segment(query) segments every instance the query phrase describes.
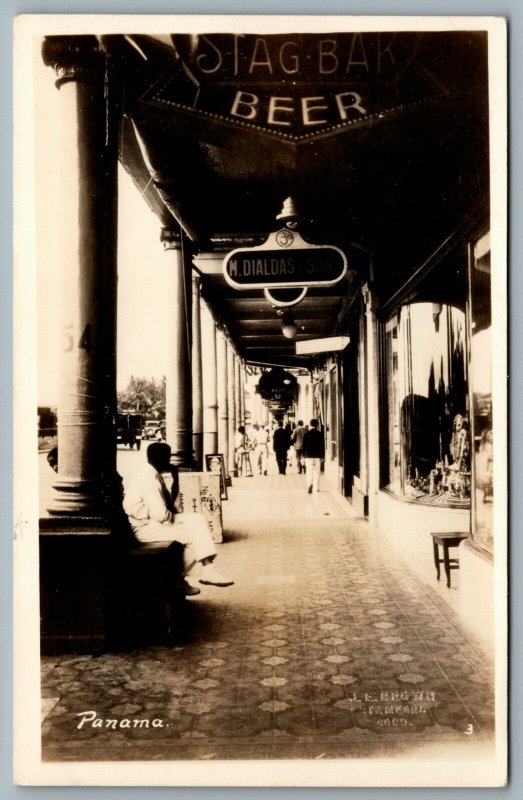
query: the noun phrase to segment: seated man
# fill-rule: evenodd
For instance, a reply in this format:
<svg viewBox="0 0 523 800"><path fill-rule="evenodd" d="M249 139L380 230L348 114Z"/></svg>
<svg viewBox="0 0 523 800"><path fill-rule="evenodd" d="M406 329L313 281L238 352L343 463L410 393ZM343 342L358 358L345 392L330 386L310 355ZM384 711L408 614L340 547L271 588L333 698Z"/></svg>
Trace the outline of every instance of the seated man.
<svg viewBox="0 0 523 800"><path fill-rule="evenodd" d="M204 517L200 513L180 512L176 509L176 500L178 493L178 477L177 468L170 463L171 449L167 443L155 442L147 447L147 463L134 478L125 493L123 507L128 517L136 539L140 542L177 542L184 545L184 590L187 595L199 594L201 590L190 582L190 576L200 572L199 583L220 586L230 586L235 582L223 576L215 569L213 562L216 556L216 548ZM162 476L161 472L173 474L173 487L170 493Z"/></svg>

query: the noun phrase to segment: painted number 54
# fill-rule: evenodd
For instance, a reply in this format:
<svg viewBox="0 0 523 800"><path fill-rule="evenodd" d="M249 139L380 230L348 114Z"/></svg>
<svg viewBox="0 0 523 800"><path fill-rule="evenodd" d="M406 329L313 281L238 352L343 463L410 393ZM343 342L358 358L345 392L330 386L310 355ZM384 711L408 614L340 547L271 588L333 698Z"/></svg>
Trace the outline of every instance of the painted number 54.
<svg viewBox="0 0 523 800"><path fill-rule="evenodd" d="M83 349L89 353L93 349L92 334L92 327L91 323L87 323L84 328L77 345L79 349ZM63 337L63 351L68 352L72 351L74 347L73 325L70 324L63 327L62 335Z"/></svg>

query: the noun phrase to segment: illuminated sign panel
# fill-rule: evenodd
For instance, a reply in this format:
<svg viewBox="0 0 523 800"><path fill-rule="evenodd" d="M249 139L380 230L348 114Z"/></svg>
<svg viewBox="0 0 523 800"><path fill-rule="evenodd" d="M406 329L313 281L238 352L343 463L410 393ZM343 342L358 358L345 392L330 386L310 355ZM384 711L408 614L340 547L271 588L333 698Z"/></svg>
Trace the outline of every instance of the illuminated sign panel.
<svg viewBox="0 0 523 800"><path fill-rule="evenodd" d="M300 355L309 354L314 354L324 352L329 352L340 351L346 348L350 342L350 336L336 336L326 338L307 340L300 342L296 342L296 354Z"/></svg>
<svg viewBox="0 0 523 800"><path fill-rule="evenodd" d="M344 253L337 247L326 245L314 245L306 242L298 233L284 228L277 232L270 234L266 242L258 247L237 249L228 254L224 260L223 270L225 278L230 285L236 289L301 287L333 285L342 279L347 269L347 260Z"/></svg>

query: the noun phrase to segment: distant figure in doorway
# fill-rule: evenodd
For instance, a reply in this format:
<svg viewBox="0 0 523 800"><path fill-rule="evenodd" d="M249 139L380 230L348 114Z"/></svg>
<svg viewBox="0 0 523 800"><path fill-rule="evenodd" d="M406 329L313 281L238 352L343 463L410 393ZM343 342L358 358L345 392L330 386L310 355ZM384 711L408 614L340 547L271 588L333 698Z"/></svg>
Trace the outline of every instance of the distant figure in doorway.
<svg viewBox="0 0 523 800"><path fill-rule="evenodd" d="M181 512L178 500L179 485L177 468L170 463L171 449L167 443L156 442L149 445L147 449L147 462L135 476L125 493L123 504L124 511L128 516L134 535L139 542L177 542L184 545L183 563L184 571L184 590L186 595L197 595L201 590L190 581L199 572L199 583L220 586L231 586L234 581L220 574L215 568L213 562L216 556L216 548L204 517L201 513ZM171 473L173 480L171 493L167 487L161 473Z"/></svg>
<svg viewBox="0 0 523 800"><path fill-rule="evenodd" d="M267 475L268 449L270 435L267 427L260 426L255 422L254 429L254 435L253 435L255 451L255 465L259 472L259 474Z"/></svg>
<svg viewBox="0 0 523 800"><path fill-rule="evenodd" d="M302 454L305 461L305 470L308 489L308 493L318 492L319 488L319 480L321 467L321 463L325 455L324 435L318 430L318 419L311 419L309 429L304 433L302 449Z"/></svg>
<svg viewBox="0 0 523 800"><path fill-rule="evenodd" d="M235 471L238 472L241 467L241 460L242 454L249 451L249 441L246 432L246 426L240 425L235 433L234 442L234 451Z"/></svg>
<svg viewBox="0 0 523 800"><path fill-rule="evenodd" d="M279 421L278 425L273 434L273 449L275 453L279 474L286 475L287 459L287 455L290 445L290 438L287 430L283 429L283 423Z"/></svg>
<svg viewBox="0 0 523 800"><path fill-rule="evenodd" d="M298 470L298 475L305 471L305 466L302 459L303 440L305 432L303 425L303 421L299 420L292 436L291 443L294 447L296 458L296 463Z"/></svg>

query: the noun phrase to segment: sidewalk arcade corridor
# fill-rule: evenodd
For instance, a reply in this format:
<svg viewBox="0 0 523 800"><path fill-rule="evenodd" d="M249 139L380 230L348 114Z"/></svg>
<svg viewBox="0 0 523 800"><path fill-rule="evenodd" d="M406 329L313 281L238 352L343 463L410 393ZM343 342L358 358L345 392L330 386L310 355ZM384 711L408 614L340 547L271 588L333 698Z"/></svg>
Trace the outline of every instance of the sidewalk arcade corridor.
<svg viewBox="0 0 523 800"><path fill-rule="evenodd" d="M219 566L236 580L231 588L202 587L202 594L187 601L187 611L174 645L92 655L43 657L42 665L43 703L43 757L46 761L309 758L363 757L419 754L450 740L471 758L481 758L493 742L493 671L489 660L436 590L421 581L377 533L323 483L319 495L307 495L302 475L237 478L224 505L224 543L219 546Z"/></svg>

